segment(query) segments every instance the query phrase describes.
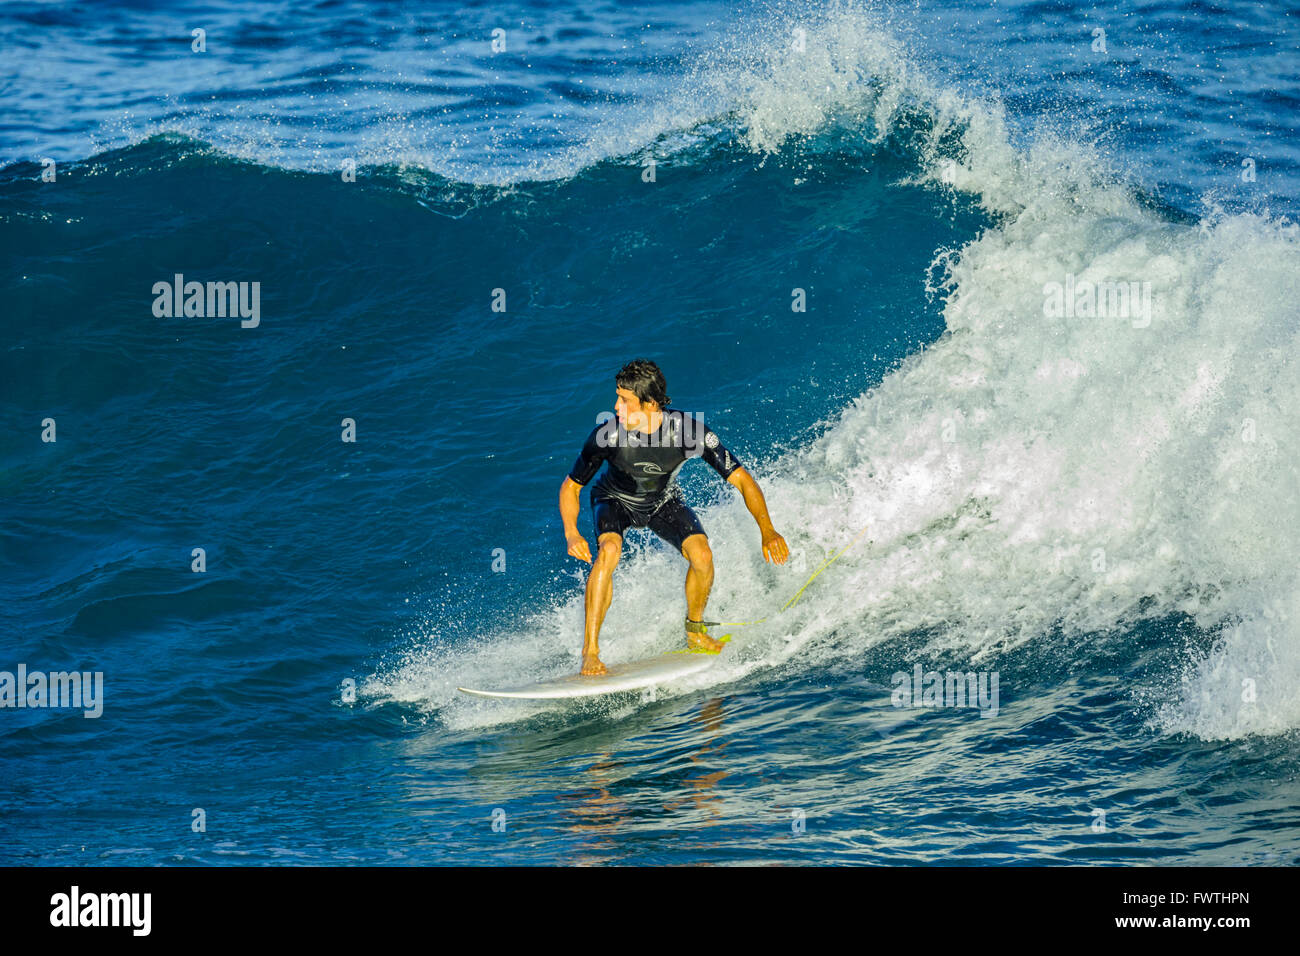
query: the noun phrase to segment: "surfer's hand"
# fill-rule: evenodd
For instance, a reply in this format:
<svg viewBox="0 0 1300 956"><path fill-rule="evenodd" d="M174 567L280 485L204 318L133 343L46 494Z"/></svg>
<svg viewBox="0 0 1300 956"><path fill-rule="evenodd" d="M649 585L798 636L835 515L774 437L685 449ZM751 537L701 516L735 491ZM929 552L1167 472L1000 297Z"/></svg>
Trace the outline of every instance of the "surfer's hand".
<svg viewBox="0 0 1300 956"><path fill-rule="evenodd" d="M779 564L784 564L789 556L789 549L783 537L774 530L763 534L762 550L765 560Z"/></svg>
<svg viewBox="0 0 1300 956"><path fill-rule="evenodd" d="M566 537L568 548L568 554L589 564L593 563L588 543L580 534L576 532Z"/></svg>

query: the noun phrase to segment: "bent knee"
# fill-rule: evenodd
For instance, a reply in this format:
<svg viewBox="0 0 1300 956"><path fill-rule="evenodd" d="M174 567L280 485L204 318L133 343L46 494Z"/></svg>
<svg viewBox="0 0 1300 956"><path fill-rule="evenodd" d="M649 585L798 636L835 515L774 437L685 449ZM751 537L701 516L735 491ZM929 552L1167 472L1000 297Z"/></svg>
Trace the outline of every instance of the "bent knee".
<svg viewBox="0 0 1300 956"><path fill-rule="evenodd" d="M598 543L598 549L597 560L610 565L617 565L621 555L622 540L621 536L611 534L600 539Z"/></svg>
<svg viewBox="0 0 1300 956"><path fill-rule="evenodd" d="M684 546L685 555L693 568L700 570L706 570L712 566L713 556L706 539L702 538L698 541L692 542Z"/></svg>

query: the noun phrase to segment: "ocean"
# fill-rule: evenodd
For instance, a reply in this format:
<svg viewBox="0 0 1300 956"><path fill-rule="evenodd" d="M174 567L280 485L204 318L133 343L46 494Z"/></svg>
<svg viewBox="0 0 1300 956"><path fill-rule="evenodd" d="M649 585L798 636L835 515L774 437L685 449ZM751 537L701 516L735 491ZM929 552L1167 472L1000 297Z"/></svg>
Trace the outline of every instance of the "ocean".
<svg viewBox="0 0 1300 956"><path fill-rule="evenodd" d="M1300 471L1300 13L1283 3L922 0L898 3L324 3L11 3L0 6L0 414L0 863L54 865L470 864L1292 865L1300 861ZM478 699L457 691L555 677L579 668L586 565L567 555L557 493L597 417L612 410L617 369L642 356L662 366L674 406L698 412L760 484L792 560L770 565L741 497L702 462L687 462L679 482L707 531L717 568L707 618L744 624L710 670L652 690L547 704ZM600 642L613 665L683 647L685 560L644 529L629 532ZM586 494L578 528L594 544Z"/></svg>

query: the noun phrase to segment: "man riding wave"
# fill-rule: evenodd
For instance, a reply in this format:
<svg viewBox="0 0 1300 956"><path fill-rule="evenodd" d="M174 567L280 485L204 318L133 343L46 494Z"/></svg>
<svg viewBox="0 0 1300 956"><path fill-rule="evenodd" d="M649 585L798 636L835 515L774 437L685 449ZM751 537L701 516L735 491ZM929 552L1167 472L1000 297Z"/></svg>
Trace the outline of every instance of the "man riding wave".
<svg viewBox="0 0 1300 956"><path fill-rule="evenodd" d="M702 617L713 581L712 552L700 521L685 501L675 476L687 459L700 456L724 479L739 489L760 530L764 560L784 565L789 553L785 540L771 525L762 491L755 480L699 417L670 407L663 372L650 360L633 360L616 374L616 418L601 423L590 433L575 464L561 486L559 503L569 554L593 565L586 586L586 611L582 675L599 675L607 672L598 655L598 634L612 599L612 574L620 559L624 532L628 527L648 527L689 560L685 586L687 604L686 637L689 647L716 653L723 645L708 634ZM607 462L609 466L592 487L589 495L598 549L594 562L587 542L577 530L580 491Z"/></svg>

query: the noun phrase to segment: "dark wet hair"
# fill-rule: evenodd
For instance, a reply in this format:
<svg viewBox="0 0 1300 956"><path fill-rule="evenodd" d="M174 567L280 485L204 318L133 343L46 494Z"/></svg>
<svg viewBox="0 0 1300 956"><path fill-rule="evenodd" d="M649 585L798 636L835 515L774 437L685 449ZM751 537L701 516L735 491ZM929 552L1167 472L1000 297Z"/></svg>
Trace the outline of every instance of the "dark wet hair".
<svg viewBox="0 0 1300 956"><path fill-rule="evenodd" d="M671 403L667 395L665 377L656 363L647 359L636 359L627 363L616 375L616 387L624 388L632 392L640 402L650 401L655 402L661 409Z"/></svg>

